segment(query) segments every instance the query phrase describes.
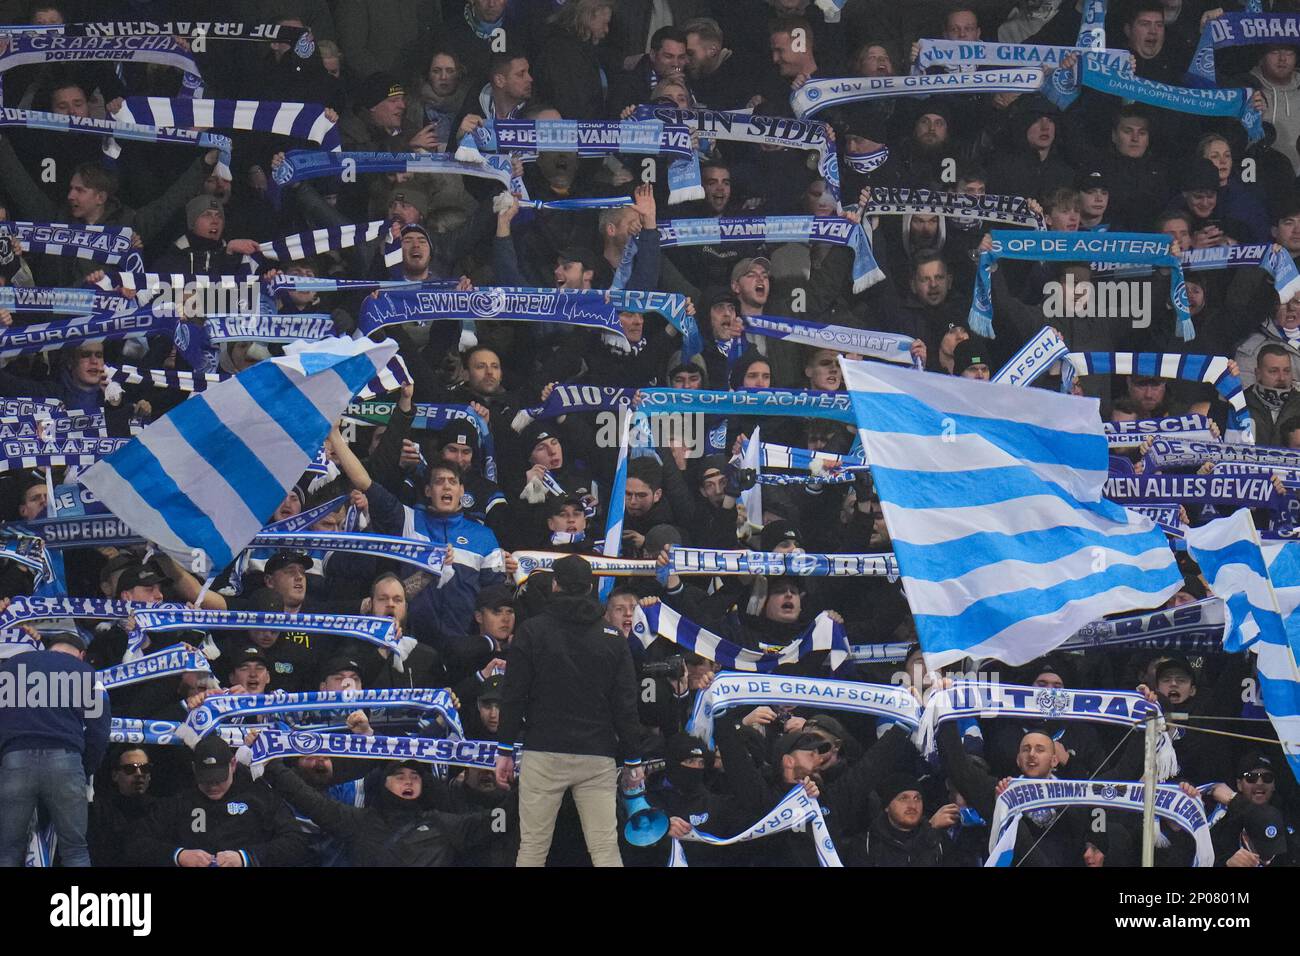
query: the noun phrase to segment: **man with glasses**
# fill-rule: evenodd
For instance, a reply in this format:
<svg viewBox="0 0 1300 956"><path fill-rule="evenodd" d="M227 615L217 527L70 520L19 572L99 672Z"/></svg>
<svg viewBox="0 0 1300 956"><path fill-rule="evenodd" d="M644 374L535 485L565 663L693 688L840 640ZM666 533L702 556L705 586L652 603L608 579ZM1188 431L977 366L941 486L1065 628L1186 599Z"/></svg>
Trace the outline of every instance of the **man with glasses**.
<svg viewBox="0 0 1300 956"><path fill-rule="evenodd" d="M1234 780L1236 789L1219 782L1208 795L1228 810L1211 832L1215 850L1216 866L1249 867L1276 865L1300 859L1294 823L1273 800L1276 795L1276 772L1274 760L1260 752L1248 752L1239 759Z"/></svg>
<svg viewBox="0 0 1300 956"><path fill-rule="evenodd" d="M96 866L127 866L125 848L133 832L138 830L157 802L156 796L149 792L153 777L153 763L144 747L125 745L116 749L108 761L112 786L99 788L89 810L88 841L92 863Z"/></svg>

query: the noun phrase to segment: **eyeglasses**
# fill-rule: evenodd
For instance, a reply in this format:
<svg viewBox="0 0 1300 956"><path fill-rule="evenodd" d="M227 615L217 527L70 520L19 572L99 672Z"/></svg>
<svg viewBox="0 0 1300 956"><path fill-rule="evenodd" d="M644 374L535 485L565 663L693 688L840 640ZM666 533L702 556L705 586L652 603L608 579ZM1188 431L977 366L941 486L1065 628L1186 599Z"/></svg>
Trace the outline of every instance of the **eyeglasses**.
<svg viewBox="0 0 1300 956"><path fill-rule="evenodd" d="M1272 784L1276 778L1272 771L1251 771L1242 774L1243 779L1248 783L1259 783Z"/></svg>
<svg viewBox="0 0 1300 956"><path fill-rule="evenodd" d="M141 763L128 763L126 764L119 764L115 769L119 770L124 774L128 776L132 776L139 774L147 776L152 774L152 765Z"/></svg>

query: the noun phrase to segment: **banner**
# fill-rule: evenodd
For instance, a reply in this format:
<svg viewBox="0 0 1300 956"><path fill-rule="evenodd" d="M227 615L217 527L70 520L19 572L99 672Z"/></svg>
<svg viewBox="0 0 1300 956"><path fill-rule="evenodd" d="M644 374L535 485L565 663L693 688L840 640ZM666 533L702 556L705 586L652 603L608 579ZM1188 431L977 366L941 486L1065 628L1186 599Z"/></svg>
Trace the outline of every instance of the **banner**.
<svg viewBox="0 0 1300 956"><path fill-rule="evenodd" d="M133 230L129 227L22 221L0 221L0 234L19 238L25 252L80 258L113 265L123 262L139 262L139 254L132 249Z"/></svg>
<svg viewBox="0 0 1300 956"><path fill-rule="evenodd" d="M1190 439L1213 441L1215 437L1210 427L1210 420L1204 416L1192 414L1164 418L1102 423L1110 447L1127 446L1137 446L1157 436L1176 434Z"/></svg>
<svg viewBox="0 0 1300 956"><path fill-rule="evenodd" d="M814 653L828 652L827 663L830 670L838 669L848 655L848 643L843 626L824 612L788 644L778 649L755 650L741 646L694 623L663 603L646 606L638 606L634 613L634 623L629 638L639 641L643 648L647 648L661 637L676 644L686 651L716 662L726 669L745 672L771 673L781 666L795 663Z"/></svg>
<svg viewBox="0 0 1300 956"><path fill-rule="evenodd" d="M1242 13L1222 13L1204 23L1199 42L1185 78L1189 86L1216 87L1218 83L1214 52L1219 49L1250 45L1277 45L1300 46L1300 13L1274 13L1246 12Z"/></svg>
<svg viewBox="0 0 1300 956"><path fill-rule="evenodd" d="M936 733L939 724L950 720L1008 718L1079 721L1117 725L1130 728L1141 726L1149 715L1161 713L1159 706L1149 703L1140 693L1123 691L1077 690L1062 688L1020 686L976 681L958 681L950 688L938 691L929 697L914 738L917 747L927 759L937 753ZM1156 772L1160 780L1167 779L1178 772L1178 762L1168 730L1158 736Z"/></svg>
<svg viewBox="0 0 1300 956"><path fill-rule="evenodd" d="M0 308L18 312L34 312L76 315L98 312L118 314L135 311L139 305L134 299L124 296L106 293L84 288L45 288L6 285L0 288Z"/></svg>
<svg viewBox="0 0 1300 956"><path fill-rule="evenodd" d="M337 335L332 318L329 314L297 313L293 314L244 314L218 315L205 318L203 328L209 342L264 342L285 343L302 340L313 341Z"/></svg>
<svg viewBox="0 0 1300 956"><path fill-rule="evenodd" d="M1014 779L998 796L990 832L990 854L985 867L1011 867L1020 819L1027 813L1066 806L1101 807L1142 812L1145 801L1145 784L1136 782ZM1201 796L1190 797L1173 784L1158 785L1154 803L1156 815L1174 823L1192 834L1196 847L1194 867L1213 867L1214 851Z"/></svg>
<svg viewBox="0 0 1300 956"><path fill-rule="evenodd" d="M913 66L913 73L920 73L932 67L964 68L974 66L1012 67L1031 66L1055 69L1059 67L1064 57L1070 54L1082 55L1090 50L1082 46L1068 47L1021 43L1017 44L923 38L919 42L918 54ZM1132 53L1127 50L1110 49L1100 51L1100 55L1117 67L1128 63Z"/></svg>
<svg viewBox="0 0 1300 956"><path fill-rule="evenodd" d="M273 730L262 730L250 749L244 746L237 755L241 762L248 764L253 779L261 778L267 762L275 759L319 756L400 761L413 760L451 766L484 769L494 769L497 745L495 741L424 738Z"/></svg>
<svg viewBox="0 0 1300 956"><path fill-rule="evenodd" d="M212 673L207 657L200 651L178 646L167 648L121 664L97 671L97 676L106 689L110 690L168 676L177 676L190 672Z"/></svg>
<svg viewBox="0 0 1300 956"><path fill-rule="evenodd" d="M974 334L994 339L991 267L1000 258L1046 262L1090 260L1127 263L1132 262L1150 263L1169 268L1171 272L1170 300L1177 316L1176 335L1187 342L1195 337L1180 260L1171 253L1171 240L1162 234L1130 233L1039 232L992 230L993 248L979 255L975 290L967 322Z"/></svg>
<svg viewBox="0 0 1300 956"><path fill-rule="evenodd" d="M403 661L414 644L412 637L397 638L395 622L391 618L348 614L202 610L192 608L154 607L135 611L135 629L130 636L129 653L142 646L144 635L150 632L232 630L256 629L299 632L308 634L345 636L388 649Z"/></svg>
<svg viewBox="0 0 1300 956"><path fill-rule="evenodd" d="M1042 231L1048 228L1041 214L1032 211L1027 198L1019 196L976 194L939 191L921 187L900 187L870 186L870 199L859 206L863 215L886 215L931 214L1030 227Z"/></svg>
<svg viewBox="0 0 1300 956"><path fill-rule="evenodd" d="M75 438L69 437L61 440L46 441L21 439L0 442L0 472L41 467L53 467L70 465L88 466L109 455L130 442L132 438Z"/></svg>
<svg viewBox="0 0 1300 956"><path fill-rule="evenodd" d="M854 254L853 275L853 292L862 292L885 277L876 261L863 225L838 217L786 216L728 217L669 220L658 224L661 248L724 244L734 242L759 243L826 243L851 248Z"/></svg>
<svg viewBox="0 0 1300 956"><path fill-rule="evenodd" d="M1185 467L1198 466L1206 462L1238 463L1262 466L1279 466L1285 468L1300 468L1300 450L1267 447L1250 444L1234 444L1164 437L1152 439L1144 458L1148 472L1170 467Z"/></svg>
<svg viewBox="0 0 1300 956"><path fill-rule="evenodd" d="M710 415L775 416L806 418L823 418L853 425L854 421L850 396L843 392L776 389L749 389L732 391L650 388L641 390L642 400L639 410L649 415L675 413L694 413Z"/></svg>
<svg viewBox="0 0 1300 956"><path fill-rule="evenodd" d="M292 48L296 56L305 59L311 57L317 47L309 29L280 23L246 23L233 21L108 21L63 24L60 31L63 35L107 38L160 36L179 37L201 41L208 39L250 41L285 44ZM204 52L201 42L192 46L197 52Z"/></svg>
<svg viewBox="0 0 1300 956"><path fill-rule="evenodd" d="M209 696L197 707L191 711L176 732L192 747L221 724L233 718L278 714L365 709L379 710L408 709L431 712L441 717L457 739L464 736L452 695L449 690L428 688L395 688L391 689L327 691L299 693L249 694L237 695L233 694Z"/></svg>
<svg viewBox="0 0 1300 956"><path fill-rule="evenodd" d="M654 576L657 563L652 559L613 558L597 554L580 554L590 565L595 576L612 576L617 577L638 576ZM564 553L557 553L537 551L516 551L511 553L518 563L518 568L514 574L515 583L520 584L536 571L549 571L556 560L568 556Z"/></svg>
<svg viewBox="0 0 1300 956"><path fill-rule="evenodd" d="M440 587L450 579L455 570L446 561L448 546L384 535L359 532L325 532L297 533L263 530L248 545L249 549L262 548L308 552L321 551L369 555L399 561L441 577Z"/></svg>
<svg viewBox="0 0 1300 956"><path fill-rule="evenodd" d="M760 576L839 577L887 576L893 581L899 574L897 562L892 553L872 554L826 554L799 552L783 553L686 547L679 545L669 545L668 563L656 572L660 581L665 582L670 575L756 575Z"/></svg>
<svg viewBox="0 0 1300 956"><path fill-rule="evenodd" d="M602 297L585 293L572 294L557 290L529 291L497 288L467 291L430 292L416 291L380 292L364 301L357 326L361 333L368 335L389 325L416 322L455 320L462 321L476 320L550 322L579 327L597 329L626 341L614 306L606 303Z"/></svg>
<svg viewBox="0 0 1300 956"><path fill-rule="evenodd" d="M188 91L201 90L202 82L199 66L188 51L170 36L123 36L108 38L85 36L61 35L61 32L42 31L9 35L7 48L0 55L0 74L18 66L53 64L65 65L85 62L148 63L179 69L184 75L183 89Z"/></svg>
<svg viewBox="0 0 1300 956"><path fill-rule="evenodd" d="M717 714L736 707L777 706L811 707L817 711L843 711L884 718L912 729L918 728L921 718L921 708L908 690L902 687L818 678L745 675L724 672L717 675L712 683L698 694L686 731L707 742L713 738L713 722Z"/></svg>
<svg viewBox="0 0 1300 956"><path fill-rule="evenodd" d="M791 830L800 831L806 823L812 827L814 847L821 867L843 867L825 824L824 812L816 799L808 795L802 783L798 783L759 821L733 837L720 838L691 826L690 832L680 840L672 838L669 867L687 867L687 862L680 842L695 842L713 846L729 846Z"/></svg>
<svg viewBox="0 0 1300 956"><path fill-rule="evenodd" d="M846 77L809 80L791 94L790 101L795 117L806 118L824 109L875 99L905 96L927 96L935 94L966 93L1035 92L1044 86L1045 74L1041 68L1010 68L967 73L951 73L908 76Z"/></svg>
<svg viewBox="0 0 1300 956"><path fill-rule="evenodd" d="M1009 361L991 377L991 381L1026 387L1046 372L1068 353L1068 347L1057 330L1046 326L1024 344Z"/></svg>
<svg viewBox="0 0 1300 956"><path fill-rule="evenodd" d="M1232 477L1209 475L1143 475L1139 476L1113 476L1106 479L1103 489L1103 496L1123 505L1175 502L1215 506L1280 509L1284 504L1283 496L1278 495L1269 477Z"/></svg>
<svg viewBox="0 0 1300 956"><path fill-rule="evenodd" d="M1063 109L1073 103L1083 87L1162 109L1204 117L1229 117L1241 122L1251 143L1263 138L1262 117L1250 103L1252 90L1245 88L1226 89L1216 88L1179 87L1140 78L1132 74L1131 67L1121 68L1094 52L1089 52L1079 59L1074 70L1057 69L1043 88L1044 95Z"/></svg>
<svg viewBox="0 0 1300 956"><path fill-rule="evenodd" d="M513 178L510 156L487 156L483 162L465 162L444 154L314 150L289 150L280 164L272 169L272 181L280 187L313 179L353 177L360 173L390 174L395 173L457 175L494 180L513 192L523 183Z"/></svg>
<svg viewBox="0 0 1300 956"><path fill-rule="evenodd" d="M882 332L825 324L803 319L760 315L742 317L747 332L817 348L829 349L905 365L914 364L910 349L915 340L912 336L896 333Z"/></svg>
<svg viewBox="0 0 1300 956"><path fill-rule="evenodd" d="M0 330L0 358L11 358L18 355L56 350L94 340L113 340L136 336L162 334L173 335L178 324L172 313L172 303L164 301L143 306L126 313L99 313L22 326L13 326Z"/></svg>
<svg viewBox="0 0 1300 956"><path fill-rule="evenodd" d="M671 125L655 120L624 120L620 121L489 119L460 141L454 158L464 162L483 162L484 154L497 153L577 152L579 156L590 157L618 154L641 155L668 155L687 160L693 155L690 130L681 124Z"/></svg>

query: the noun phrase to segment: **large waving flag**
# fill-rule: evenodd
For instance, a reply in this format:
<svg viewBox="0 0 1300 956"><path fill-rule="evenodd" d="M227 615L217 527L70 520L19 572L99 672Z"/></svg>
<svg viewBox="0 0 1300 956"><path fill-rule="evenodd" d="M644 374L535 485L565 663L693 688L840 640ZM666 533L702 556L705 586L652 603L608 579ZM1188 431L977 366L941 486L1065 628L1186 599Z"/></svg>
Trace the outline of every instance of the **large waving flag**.
<svg viewBox="0 0 1300 956"><path fill-rule="evenodd" d="M1249 649L1255 653L1261 699L1294 774L1300 779L1300 675L1295 652L1300 643L1300 543L1271 544L1262 549L1249 511L1243 508L1232 515L1186 531L1187 546L1214 593L1224 599L1232 618L1223 648L1230 653Z"/></svg>
<svg viewBox="0 0 1300 956"><path fill-rule="evenodd" d="M212 573L228 565L253 539L321 448L330 428L350 401L395 356L396 343L336 337L285 350L287 355L262 361L229 380L194 395L142 431L134 440L83 473L81 483L132 529L189 567L203 554Z"/></svg>
<svg viewBox="0 0 1300 956"><path fill-rule="evenodd" d="M1100 498L1109 458L1097 401L1035 390L1030 398L1022 388L841 359L857 423L928 665L935 668L967 657L992 657L1011 665L1026 663L1062 643L1080 627L1107 614L1156 607L1176 591L1182 579L1163 534L1150 521Z"/></svg>

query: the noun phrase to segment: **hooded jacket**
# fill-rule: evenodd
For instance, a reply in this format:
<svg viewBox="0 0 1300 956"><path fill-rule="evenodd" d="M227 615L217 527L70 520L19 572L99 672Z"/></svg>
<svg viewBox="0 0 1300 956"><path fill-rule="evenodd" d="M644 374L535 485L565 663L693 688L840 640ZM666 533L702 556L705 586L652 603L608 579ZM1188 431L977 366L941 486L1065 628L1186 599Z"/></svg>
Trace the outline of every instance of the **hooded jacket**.
<svg viewBox="0 0 1300 956"><path fill-rule="evenodd" d="M1260 68L1256 66L1249 75L1258 81L1258 87L1265 99L1266 105L1262 119L1273 125L1277 133L1273 148L1284 155L1296 170L1300 170L1300 156L1297 152L1297 139L1300 135L1300 73L1294 73L1287 84L1275 85L1265 78Z"/></svg>
<svg viewBox="0 0 1300 956"><path fill-rule="evenodd" d="M521 739L526 751L590 755L639 760L642 734L637 718L637 686L630 649L618 630L603 623L603 607L592 595L577 596L555 593L541 614L526 621L516 632L510 647L509 665L502 687L501 712L498 738L504 751Z"/></svg>

